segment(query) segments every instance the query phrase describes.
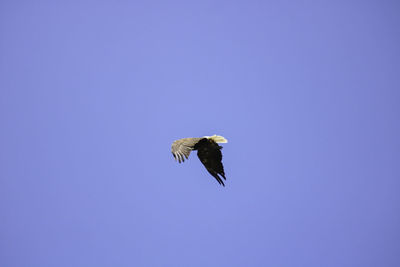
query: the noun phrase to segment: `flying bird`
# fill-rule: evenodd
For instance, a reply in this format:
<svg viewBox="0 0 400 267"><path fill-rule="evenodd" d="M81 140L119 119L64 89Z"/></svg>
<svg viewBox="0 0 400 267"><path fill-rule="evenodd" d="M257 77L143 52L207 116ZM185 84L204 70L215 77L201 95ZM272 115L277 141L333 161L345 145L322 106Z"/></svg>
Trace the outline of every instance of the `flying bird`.
<svg viewBox="0 0 400 267"><path fill-rule="evenodd" d="M197 150L197 154L200 160L210 174L218 181L220 185L225 186L223 181L221 177L226 180L224 169L222 163L222 154L221 152L222 146L219 146L218 143L226 143L228 142L224 137L216 135L211 136L206 136L199 138L185 138L174 141L172 144L171 150L174 157L179 163L184 162L186 157L187 160L192 150Z"/></svg>

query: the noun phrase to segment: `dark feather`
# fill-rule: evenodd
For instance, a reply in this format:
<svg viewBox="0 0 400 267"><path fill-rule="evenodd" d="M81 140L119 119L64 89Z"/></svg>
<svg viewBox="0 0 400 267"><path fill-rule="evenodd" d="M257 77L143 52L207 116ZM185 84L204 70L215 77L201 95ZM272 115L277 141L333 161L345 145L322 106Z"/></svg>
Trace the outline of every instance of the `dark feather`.
<svg viewBox="0 0 400 267"><path fill-rule="evenodd" d="M226 180L224 169L222 163L222 155L221 151L222 147L220 146L214 141L211 139L203 138L193 146L193 150L197 150L197 154L200 160L207 170L221 185L225 186L223 180L220 178L222 177Z"/></svg>

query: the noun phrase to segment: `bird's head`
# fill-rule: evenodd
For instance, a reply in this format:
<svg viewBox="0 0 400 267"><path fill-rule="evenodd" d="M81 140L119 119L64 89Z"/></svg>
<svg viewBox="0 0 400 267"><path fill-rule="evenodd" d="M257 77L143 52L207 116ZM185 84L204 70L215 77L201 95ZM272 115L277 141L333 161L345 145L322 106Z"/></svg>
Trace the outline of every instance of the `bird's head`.
<svg viewBox="0 0 400 267"><path fill-rule="evenodd" d="M222 136L216 135L212 135L214 136L204 136L204 138L210 139L217 143L226 143L229 141Z"/></svg>

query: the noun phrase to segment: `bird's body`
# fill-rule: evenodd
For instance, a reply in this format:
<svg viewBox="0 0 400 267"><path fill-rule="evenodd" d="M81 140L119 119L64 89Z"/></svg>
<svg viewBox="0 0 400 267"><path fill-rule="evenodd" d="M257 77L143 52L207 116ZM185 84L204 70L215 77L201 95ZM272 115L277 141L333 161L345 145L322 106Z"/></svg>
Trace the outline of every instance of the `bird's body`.
<svg viewBox="0 0 400 267"><path fill-rule="evenodd" d="M175 158L179 163L184 162L185 157L188 158L192 150L197 150L197 154L200 160L207 170L221 185L225 186L222 178L226 179L222 162L222 156L221 149L223 148L216 143L227 143L227 141L224 137L215 135L211 137L207 136L200 138L185 138L177 140L173 142L171 150Z"/></svg>

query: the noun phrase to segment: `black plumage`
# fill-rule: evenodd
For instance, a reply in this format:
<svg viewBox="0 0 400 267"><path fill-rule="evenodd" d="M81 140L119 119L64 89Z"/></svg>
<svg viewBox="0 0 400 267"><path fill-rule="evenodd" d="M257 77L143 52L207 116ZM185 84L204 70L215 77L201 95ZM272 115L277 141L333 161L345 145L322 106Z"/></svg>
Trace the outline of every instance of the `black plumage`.
<svg viewBox="0 0 400 267"><path fill-rule="evenodd" d="M216 142L211 139L204 138L197 142L192 150L197 150L197 154L200 160L207 170L221 185L225 186L223 181L220 176L226 180L226 179L222 162L222 154L221 152L222 146L219 146Z"/></svg>

